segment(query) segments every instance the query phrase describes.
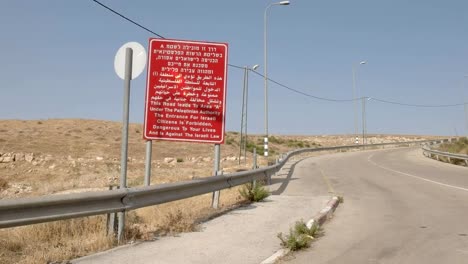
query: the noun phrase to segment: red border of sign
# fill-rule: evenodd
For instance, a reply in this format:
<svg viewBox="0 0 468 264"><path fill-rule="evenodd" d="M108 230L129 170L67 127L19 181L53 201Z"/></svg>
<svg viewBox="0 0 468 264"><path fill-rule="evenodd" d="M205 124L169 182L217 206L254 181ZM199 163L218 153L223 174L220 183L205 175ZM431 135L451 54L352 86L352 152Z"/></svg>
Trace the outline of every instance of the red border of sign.
<svg viewBox="0 0 468 264"><path fill-rule="evenodd" d="M147 76L146 83L145 104L145 108L143 130L143 138L146 140L165 140L174 141L189 142L222 144L224 143L225 133L226 99L227 77L228 55L228 43L224 43L204 41L182 40L170 39L150 38L148 48L148 59ZM150 81L151 59L152 45L155 41L162 42L173 42L184 43L201 44L205 44L224 46L226 51L225 57L224 74L223 99L222 126L221 131L222 129L221 139L216 141L212 140L188 139L167 138L161 137L151 137L146 135L147 129L147 117L149 102L148 104L149 92L150 90L148 86Z"/></svg>

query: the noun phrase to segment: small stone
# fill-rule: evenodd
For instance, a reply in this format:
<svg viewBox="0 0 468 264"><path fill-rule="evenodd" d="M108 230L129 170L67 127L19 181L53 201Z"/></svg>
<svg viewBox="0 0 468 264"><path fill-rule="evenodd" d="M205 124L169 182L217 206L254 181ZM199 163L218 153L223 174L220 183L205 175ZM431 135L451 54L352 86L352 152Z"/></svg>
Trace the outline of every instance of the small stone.
<svg viewBox="0 0 468 264"><path fill-rule="evenodd" d="M230 156L226 157L226 160L230 161L234 161L238 160L238 157L234 156Z"/></svg>
<svg viewBox="0 0 468 264"><path fill-rule="evenodd" d="M56 166L56 164L52 164L52 165L48 167L49 169L53 170Z"/></svg>
<svg viewBox="0 0 468 264"><path fill-rule="evenodd" d="M164 158L164 163L173 163L174 160L175 162L175 159L174 158L166 157L168 158Z"/></svg>
<svg viewBox="0 0 468 264"><path fill-rule="evenodd" d="M196 163L200 162L202 159L202 157L194 157L191 161L191 162Z"/></svg>
<svg viewBox="0 0 468 264"><path fill-rule="evenodd" d="M25 160L25 156L24 153L17 153L15 154L14 155L14 161L21 161Z"/></svg>
<svg viewBox="0 0 468 264"><path fill-rule="evenodd" d="M96 158L97 161L101 161L105 158L99 156L97 157Z"/></svg>
<svg viewBox="0 0 468 264"><path fill-rule="evenodd" d="M26 153L25 156L25 160L28 162L32 162L34 158L34 154L32 153Z"/></svg>
<svg viewBox="0 0 468 264"><path fill-rule="evenodd" d="M4 163L8 163L13 161L13 157L9 156L5 156L7 157L2 157L2 162Z"/></svg>

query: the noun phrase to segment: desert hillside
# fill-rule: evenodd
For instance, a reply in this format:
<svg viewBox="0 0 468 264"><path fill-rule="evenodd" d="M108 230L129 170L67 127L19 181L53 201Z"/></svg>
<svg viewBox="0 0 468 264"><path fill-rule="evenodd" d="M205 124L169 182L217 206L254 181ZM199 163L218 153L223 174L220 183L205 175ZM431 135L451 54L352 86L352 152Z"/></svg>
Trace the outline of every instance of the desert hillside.
<svg viewBox="0 0 468 264"><path fill-rule="evenodd" d="M110 185L117 185L119 181L120 167L121 124L117 122L93 120L71 119L53 119L49 120L0 120L0 194L2 198L22 197L62 192L81 191L106 188ZM213 145L209 144L159 141L153 143L152 184L194 179L192 178L211 176L213 166ZM348 145L353 141L351 136L289 136L271 135L270 140L270 158L274 159L276 155L296 148L325 146ZM131 124L129 136L128 183L130 187L143 185L144 170L145 143L142 137L142 124ZM227 172L250 168L252 163L252 153L247 152L247 160L239 162L239 134L235 132L227 132L225 144L221 148L222 161L220 166ZM415 140L424 139L420 136L400 136L370 135L369 143ZM262 136L249 136L248 147L249 152L255 147L262 153ZM264 159L259 161L265 163Z"/></svg>

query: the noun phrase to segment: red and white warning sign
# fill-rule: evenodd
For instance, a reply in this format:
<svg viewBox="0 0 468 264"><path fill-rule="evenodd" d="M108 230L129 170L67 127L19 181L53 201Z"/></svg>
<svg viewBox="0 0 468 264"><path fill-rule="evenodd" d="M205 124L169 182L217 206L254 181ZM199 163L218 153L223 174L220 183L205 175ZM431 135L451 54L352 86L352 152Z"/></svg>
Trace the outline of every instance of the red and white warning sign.
<svg viewBox="0 0 468 264"><path fill-rule="evenodd" d="M148 69L144 128L144 138L148 140L158 139L165 140L201 142L220 144L224 143L225 117L225 107L227 76L227 60L228 44L220 43L159 39L150 39L148 54Z"/></svg>

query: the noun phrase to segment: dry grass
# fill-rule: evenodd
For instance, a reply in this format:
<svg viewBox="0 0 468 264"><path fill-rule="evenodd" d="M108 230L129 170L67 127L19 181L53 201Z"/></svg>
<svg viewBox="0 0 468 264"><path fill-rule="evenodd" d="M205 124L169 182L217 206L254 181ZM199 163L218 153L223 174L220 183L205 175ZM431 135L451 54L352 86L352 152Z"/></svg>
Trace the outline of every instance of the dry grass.
<svg viewBox="0 0 468 264"><path fill-rule="evenodd" d="M0 191L4 189L8 188L8 186L9 186L7 181L4 179L0 178Z"/></svg>
<svg viewBox="0 0 468 264"><path fill-rule="evenodd" d="M460 138L458 141L450 143L445 143L440 145L439 148L442 151L453 153L460 154L468 155L468 139L466 138Z"/></svg>
<svg viewBox="0 0 468 264"><path fill-rule="evenodd" d="M460 138L458 141L450 143L444 143L440 145L438 149L445 152L453 153L457 154L468 155L468 139L466 138ZM457 159L451 158L449 162L449 159L445 157L440 157L441 161L458 165L465 165L465 161Z"/></svg>
<svg viewBox="0 0 468 264"><path fill-rule="evenodd" d="M114 239L106 234L106 220L104 216L96 216L34 225L23 227L0 230L0 263L19 263L26 264L64 261L112 248L115 243ZM125 241L144 240L152 240L157 236L172 235L182 232L189 232L196 231L199 223L244 202L238 193L238 187L221 191L220 203L221 209L215 210L210 207L211 199L211 193L165 204L138 209L127 213L126 224Z"/></svg>
<svg viewBox="0 0 468 264"><path fill-rule="evenodd" d="M117 183L120 175L120 124L115 122L88 120L33 120L29 121L13 120L0 120L0 129L2 137L0 144L0 153L34 153L34 162L26 162L0 163L0 198L25 197L67 192L79 192L100 189L104 189ZM113 246L113 240L106 235L105 216L97 216L0 230L0 263L46 263L50 261L62 261L104 250ZM126 220L126 240L152 240L155 236L168 235L196 230L199 223L245 202L239 194L239 186L221 191L220 202L220 209L215 210L210 207L212 194L207 194L165 204L143 208L128 213ZM212 172L213 145L155 141L153 144L152 185L181 181L210 176ZM284 153L297 147L306 146L325 146L346 145L353 141L353 136L275 136L270 145L271 149L278 153ZM142 129L140 124L130 124L128 182L130 187L141 186L143 182L144 168L145 143L142 139ZM222 158L238 156L239 150L239 134L234 132L226 134L226 144L222 146ZM224 160L220 163L224 171L229 172L251 168L252 156L249 152L247 162L239 165L237 160ZM369 139L375 143L402 140L416 140L422 137L396 137L375 135ZM262 142L262 136L248 135L251 142ZM174 163L163 162L167 156L175 159ZM268 161L260 157L259 164L264 166ZM271 160L276 158L273 154Z"/></svg>
<svg viewBox="0 0 468 264"><path fill-rule="evenodd" d="M2 230L0 232L0 263L46 263L59 260L65 260L73 257L87 254L107 249L113 246L113 240L105 234L105 217L101 216L96 217L91 217L67 220Z"/></svg>

